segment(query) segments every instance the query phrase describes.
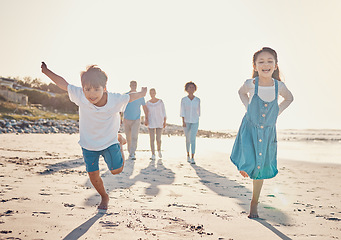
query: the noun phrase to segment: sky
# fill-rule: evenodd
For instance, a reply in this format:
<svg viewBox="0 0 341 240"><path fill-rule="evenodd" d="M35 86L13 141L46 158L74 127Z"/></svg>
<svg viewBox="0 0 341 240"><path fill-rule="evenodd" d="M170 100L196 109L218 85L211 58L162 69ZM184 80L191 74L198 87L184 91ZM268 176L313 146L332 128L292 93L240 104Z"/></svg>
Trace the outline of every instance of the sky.
<svg viewBox="0 0 341 240"><path fill-rule="evenodd" d="M181 98L185 96L184 88L185 82L192 81L197 84L198 89L195 95L201 99L200 129L221 130L237 130L245 113L245 109L239 98L238 91L246 79L252 78L252 57L255 52L265 46L275 49L278 53L279 65L285 83L294 96L294 101L280 116L277 122L278 129L306 129L310 128L341 129L341 103L340 99L341 81L340 73L341 51L341 0L320 0L255 0L225 1L179 0L166 1L160 0L128 0L124 1L108 0L91 1L87 0L32 0L28 1L8 0L0 0L0 77L27 77L38 78L49 84L49 79L40 72L40 65L43 60L52 71L62 76L71 84L80 86L80 74L88 65L97 64L108 76L108 91L123 93L129 91L129 82L136 79L139 89L143 86L156 89L158 97L165 101L168 123L181 124L181 119L179 115ZM147 95L146 100L151 98Z"/></svg>

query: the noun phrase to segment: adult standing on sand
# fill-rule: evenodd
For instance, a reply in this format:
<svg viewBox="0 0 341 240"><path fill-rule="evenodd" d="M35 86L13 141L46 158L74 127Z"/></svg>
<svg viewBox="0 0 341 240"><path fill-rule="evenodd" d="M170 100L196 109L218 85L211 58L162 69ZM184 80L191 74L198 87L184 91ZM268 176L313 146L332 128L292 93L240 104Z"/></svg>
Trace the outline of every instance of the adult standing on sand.
<svg viewBox="0 0 341 240"><path fill-rule="evenodd" d="M138 136L140 125L141 111L140 107L143 106L143 111L144 109L145 116L148 116L148 109L147 109L144 97L142 97L138 99L129 103L128 104L124 112L124 121L123 119L125 134L126 134L127 144L129 155L129 159L133 160L137 160L136 159L135 153L137 148ZM130 84L130 88L131 90L127 93L136 93L137 86L137 82L135 81L131 81Z"/></svg>
<svg viewBox="0 0 341 240"><path fill-rule="evenodd" d="M247 111L243 119L234 144L230 158L237 167L243 177L250 177L253 181L253 193L250 208L249 218L259 218L257 207L260 194L264 179L274 178L278 173L277 166L277 148L276 125L277 117L290 105L293 100L293 96L286 86L281 80L279 71L277 54L273 49L264 47L253 55L253 79L246 80L242 87L238 90L241 100L247 109ZM278 103L278 95L281 95L284 99L279 105Z"/></svg>
<svg viewBox="0 0 341 240"><path fill-rule="evenodd" d="M185 90L188 94L188 96L182 98L181 103L180 117L182 117L183 127L185 135L186 141L187 161L192 164L195 164L194 158L196 146L196 136L198 131L200 112L200 99L193 94L197 89L196 83L191 82L187 82L185 85ZM190 154L190 148L191 150L191 157Z"/></svg>
<svg viewBox="0 0 341 240"><path fill-rule="evenodd" d="M108 208L109 196L104 187L103 182L99 172L99 157L102 155L111 173L115 175L122 172L124 165L124 156L122 146L125 142L124 138L118 134L120 122L120 112L122 112L128 103L145 96L148 88L142 88L142 92L136 92L128 94L111 93L107 91L106 87L107 81L107 74L95 65L89 66L86 70L81 73L81 83L82 87L77 87L70 84L63 78L50 70L43 61L41 67L42 72L48 77L60 88L68 92L70 100L76 104L79 108L79 126L80 138L79 143L82 148L83 156L87 171L91 182L101 197L101 202L98 208L106 210Z"/></svg>
<svg viewBox="0 0 341 240"><path fill-rule="evenodd" d="M151 160L155 160L155 134L156 136L157 148L159 160L160 159L162 158L161 147L161 137L162 131L166 126L166 113L164 104L162 100L157 98L156 97L156 90L152 87L149 92L150 92L151 99L148 101L146 105L148 109L148 116L146 116L145 125L148 126L150 138L150 142L151 150L152 153Z"/></svg>

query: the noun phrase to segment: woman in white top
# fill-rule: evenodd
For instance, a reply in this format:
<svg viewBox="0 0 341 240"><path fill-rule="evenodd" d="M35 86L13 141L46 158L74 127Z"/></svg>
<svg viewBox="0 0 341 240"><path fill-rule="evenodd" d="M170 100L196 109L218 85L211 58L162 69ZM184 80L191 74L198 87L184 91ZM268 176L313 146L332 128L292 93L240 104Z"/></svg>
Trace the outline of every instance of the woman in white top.
<svg viewBox="0 0 341 240"><path fill-rule="evenodd" d="M160 159L162 158L161 149L161 136L163 128L165 128L166 124L166 113L164 104L162 100L155 97L156 95L156 91L154 88L150 89L150 94L151 98L146 104L146 105L148 109L148 114L144 123L148 126L149 130L150 139L150 143L152 155L151 160L155 160L155 146L154 144L155 140L155 136L156 134L156 138L158 155Z"/></svg>
<svg viewBox="0 0 341 240"><path fill-rule="evenodd" d="M194 92L198 89L194 82L188 82L185 86L185 90L189 95L181 99L181 106L180 117L182 117L183 122L183 126L186 139L187 161L191 163L191 164L195 164L194 158L196 143L196 136L198 131L200 112L200 100L198 97L194 96ZM191 147L191 154L192 152L191 158L189 151Z"/></svg>

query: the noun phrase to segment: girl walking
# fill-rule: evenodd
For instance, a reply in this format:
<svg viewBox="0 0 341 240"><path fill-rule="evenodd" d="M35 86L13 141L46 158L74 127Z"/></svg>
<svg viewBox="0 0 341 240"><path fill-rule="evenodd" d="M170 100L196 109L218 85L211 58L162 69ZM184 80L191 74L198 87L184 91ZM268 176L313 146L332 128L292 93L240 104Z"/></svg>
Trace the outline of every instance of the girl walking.
<svg viewBox="0 0 341 240"><path fill-rule="evenodd" d="M185 90L189 95L181 99L181 106L180 115L182 118L184 131L186 139L187 161L192 164L195 164L194 157L196 145L196 136L198 131L200 112L200 99L193 94L197 89L196 84L192 82L188 82L185 86ZM190 154L190 147L191 149L191 157Z"/></svg>
<svg viewBox="0 0 341 240"><path fill-rule="evenodd" d="M253 193L250 208L249 218L258 218L257 206L264 179L269 179L274 177L278 174L277 165L277 146L276 125L277 117L293 102L293 96L284 83L280 80L277 54L273 49L265 47L255 53L253 57L253 79L246 80L242 87L239 90L240 97L247 110L240 127L231 154L230 159L237 167L243 177L250 177L253 181ZM278 95L281 95L284 99L279 105L278 103Z"/></svg>
<svg viewBox="0 0 341 240"><path fill-rule="evenodd" d="M157 98L156 97L156 91L153 87L151 90L150 88L150 94L151 98L147 103L146 105L148 109L148 114L146 117L145 123L148 127L149 129L150 141L151 152L152 152L151 160L155 160L155 134L156 136L157 148L159 160L160 159L162 158L161 147L161 137L162 131L166 126L166 113L164 104L162 100Z"/></svg>

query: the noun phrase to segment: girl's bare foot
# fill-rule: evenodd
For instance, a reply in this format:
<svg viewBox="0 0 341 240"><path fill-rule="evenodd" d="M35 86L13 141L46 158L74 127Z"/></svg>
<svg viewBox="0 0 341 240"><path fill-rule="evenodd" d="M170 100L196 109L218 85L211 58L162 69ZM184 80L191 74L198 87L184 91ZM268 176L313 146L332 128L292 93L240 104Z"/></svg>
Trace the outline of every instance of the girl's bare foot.
<svg viewBox="0 0 341 240"><path fill-rule="evenodd" d="M102 195L102 199L100 205L99 204L98 209L107 210L108 208L109 199L109 195L107 193L106 196L103 197Z"/></svg>
<svg viewBox="0 0 341 240"><path fill-rule="evenodd" d="M126 140L121 134L118 134L118 140L122 146L123 145L126 144L127 141Z"/></svg>
<svg viewBox="0 0 341 240"><path fill-rule="evenodd" d="M250 213L248 217L249 218L259 218L257 207L258 207L258 202L255 202L251 201L250 208Z"/></svg>
<svg viewBox="0 0 341 240"><path fill-rule="evenodd" d="M244 177L249 177L249 175L244 171L240 171L240 174Z"/></svg>

